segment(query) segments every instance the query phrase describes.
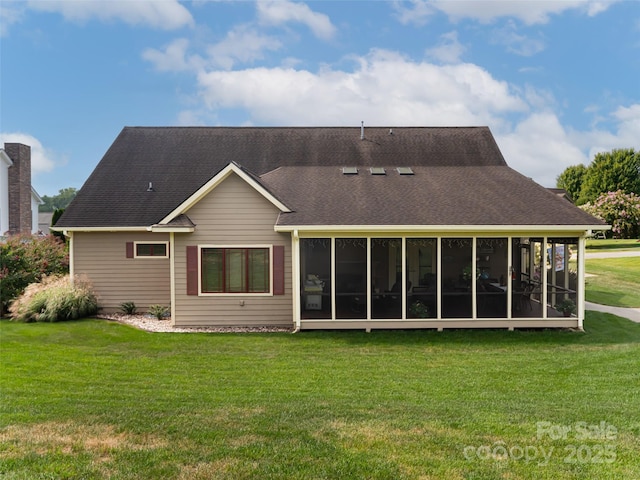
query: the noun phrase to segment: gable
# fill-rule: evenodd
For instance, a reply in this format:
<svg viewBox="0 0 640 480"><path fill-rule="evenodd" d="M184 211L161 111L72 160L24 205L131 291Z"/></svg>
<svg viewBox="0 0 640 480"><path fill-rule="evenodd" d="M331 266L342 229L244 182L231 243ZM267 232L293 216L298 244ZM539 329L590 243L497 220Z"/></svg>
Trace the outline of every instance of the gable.
<svg viewBox="0 0 640 480"><path fill-rule="evenodd" d="M187 213L190 209L208 195L229 178L233 177L244 183L248 188L253 190L281 211L286 212L290 211L286 205L285 205L273 195L261 184L259 180L244 171L241 167L234 163L231 163L200 188L192 195L158 223L165 224L171 222L180 215Z"/></svg>

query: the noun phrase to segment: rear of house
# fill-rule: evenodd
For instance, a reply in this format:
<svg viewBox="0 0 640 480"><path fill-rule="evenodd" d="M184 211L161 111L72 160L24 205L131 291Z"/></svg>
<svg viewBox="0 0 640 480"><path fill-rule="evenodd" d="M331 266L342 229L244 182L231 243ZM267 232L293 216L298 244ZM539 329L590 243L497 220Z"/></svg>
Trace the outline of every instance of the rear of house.
<svg viewBox="0 0 640 480"><path fill-rule="evenodd" d="M70 236L72 273L88 275L96 288L104 311L117 311L121 303L132 301L142 310L155 303L170 306L172 322L177 326L289 326L296 329L393 328L581 327L584 314L584 242L592 229L604 229L603 223L508 167L487 127L455 128L244 128L125 128L55 227ZM565 299L576 305L575 313L565 316L555 307Z"/></svg>

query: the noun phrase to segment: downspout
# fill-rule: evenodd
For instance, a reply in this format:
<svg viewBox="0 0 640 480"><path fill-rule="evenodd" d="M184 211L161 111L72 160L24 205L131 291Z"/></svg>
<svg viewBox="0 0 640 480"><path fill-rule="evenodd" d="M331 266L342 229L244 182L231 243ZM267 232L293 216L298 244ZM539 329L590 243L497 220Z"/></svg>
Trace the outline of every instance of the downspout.
<svg viewBox="0 0 640 480"><path fill-rule="evenodd" d="M291 254L292 262L292 266L291 270L293 275L292 282L292 292L294 324L294 329L292 333L298 333L301 328L301 322L300 318L301 314L300 305L300 295L301 289L299 268L300 270L299 241L299 233L297 229L295 229L292 234L292 250Z"/></svg>
<svg viewBox="0 0 640 480"><path fill-rule="evenodd" d="M585 298L586 294L585 289L585 260L586 238L584 235L579 238L578 253L578 324L578 328L580 331L584 331L583 323L585 315Z"/></svg>
<svg viewBox="0 0 640 480"><path fill-rule="evenodd" d="M169 238L169 246L170 268L170 306L171 322L172 326L175 326L176 320L176 297L175 274L175 233L170 231Z"/></svg>
<svg viewBox="0 0 640 480"><path fill-rule="evenodd" d="M65 236L69 238L69 272L72 286L74 283L75 267L74 262L75 258L74 251L74 232L71 232L64 230L63 233Z"/></svg>

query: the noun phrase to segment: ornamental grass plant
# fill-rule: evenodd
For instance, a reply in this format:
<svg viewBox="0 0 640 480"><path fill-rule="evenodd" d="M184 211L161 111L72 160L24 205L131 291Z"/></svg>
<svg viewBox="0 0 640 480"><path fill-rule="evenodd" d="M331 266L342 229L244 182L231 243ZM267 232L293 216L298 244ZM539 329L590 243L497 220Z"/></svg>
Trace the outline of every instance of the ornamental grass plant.
<svg viewBox="0 0 640 480"><path fill-rule="evenodd" d="M32 322L55 322L67 320L72 320L96 314L98 309L98 303L97 298L90 283L86 277L74 276L73 281L70 275L64 276L48 276L43 278L41 282L30 284L25 290L11 305L9 309L10 315L13 320L27 323Z"/></svg>

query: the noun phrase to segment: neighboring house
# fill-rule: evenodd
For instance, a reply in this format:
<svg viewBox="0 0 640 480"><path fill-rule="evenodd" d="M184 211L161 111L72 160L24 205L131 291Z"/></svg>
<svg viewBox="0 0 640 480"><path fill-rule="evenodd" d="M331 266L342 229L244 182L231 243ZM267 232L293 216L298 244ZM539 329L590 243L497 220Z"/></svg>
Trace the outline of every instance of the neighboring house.
<svg viewBox="0 0 640 480"><path fill-rule="evenodd" d="M508 167L488 128L251 128L196 127L127 128L122 131L55 226L69 237L72 274L85 274L92 280L104 311L118 311L120 303L133 301L142 311L152 304L170 305L172 322L177 326L244 325L279 325L298 329L385 328L562 327L581 328L584 316L584 247L591 230L607 228L604 223ZM577 303L576 314L566 317L552 307L567 298Z"/></svg>
<svg viewBox="0 0 640 480"><path fill-rule="evenodd" d="M571 202L574 203L574 201L566 190L561 188L549 188L549 192L550 191L555 194L559 197Z"/></svg>
<svg viewBox="0 0 640 480"><path fill-rule="evenodd" d="M38 233L38 205L43 203L40 197L31 185L31 150L29 146L16 143L4 143L4 149L0 149L0 235L23 233Z"/></svg>
<svg viewBox="0 0 640 480"><path fill-rule="evenodd" d="M50 233L50 228L54 212L39 212L38 217L38 231L45 235Z"/></svg>

